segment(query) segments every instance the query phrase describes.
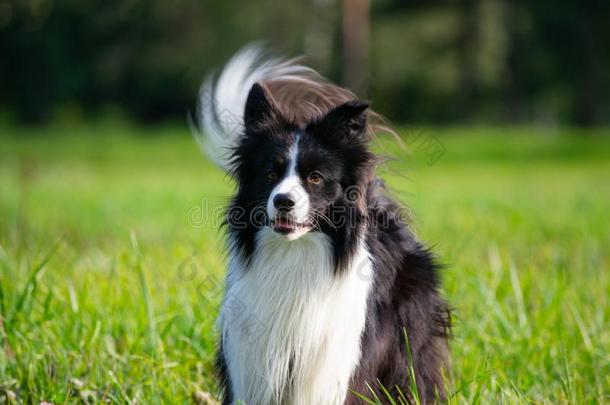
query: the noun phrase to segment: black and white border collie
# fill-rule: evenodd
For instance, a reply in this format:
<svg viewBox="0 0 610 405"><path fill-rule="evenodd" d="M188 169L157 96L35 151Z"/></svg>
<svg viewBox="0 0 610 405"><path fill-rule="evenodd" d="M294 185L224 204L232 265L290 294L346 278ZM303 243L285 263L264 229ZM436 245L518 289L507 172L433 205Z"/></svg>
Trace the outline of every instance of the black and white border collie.
<svg viewBox="0 0 610 405"><path fill-rule="evenodd" d="M250 46L235 55L220 74L203 82L199 108L199 140L205 152L234 177L238 189L228 209L226 222L228 234L228 270L225 295L219 317L220 338L218 365L224 404L347 404L364 403L355 393L372 396L371 389L383 400L385 389L395 398L428 403L444 398L443 372L447 359L447 341L450 319L448 307L439 294L439 271L430 252L417 240L404 222L401 206L390 197L374 171L379 161L369 148L369 141L378 128L378 116L346 89L331 84L314 71L291 60L264 59L259 47Z"/></svg>

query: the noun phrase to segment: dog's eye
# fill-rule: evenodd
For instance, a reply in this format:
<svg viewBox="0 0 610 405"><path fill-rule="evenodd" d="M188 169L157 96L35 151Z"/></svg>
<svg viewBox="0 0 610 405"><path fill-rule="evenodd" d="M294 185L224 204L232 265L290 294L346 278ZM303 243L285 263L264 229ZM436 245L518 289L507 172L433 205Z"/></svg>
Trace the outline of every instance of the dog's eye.
<svg viewBox="0 0 610 405"><path fill-rule="evenodd" d="M276 181L278 179L278 175L276 171L274 170L270 170L266 173L266 177L267 181L272 182Z"/></svg>
<svg viewBox="0 0 610 405"><path fill-rule="evenodd" d="M323 179L321 174L318 172L312 172L308 177L308 182L312 184L319 184L321 183Z"/></svg>

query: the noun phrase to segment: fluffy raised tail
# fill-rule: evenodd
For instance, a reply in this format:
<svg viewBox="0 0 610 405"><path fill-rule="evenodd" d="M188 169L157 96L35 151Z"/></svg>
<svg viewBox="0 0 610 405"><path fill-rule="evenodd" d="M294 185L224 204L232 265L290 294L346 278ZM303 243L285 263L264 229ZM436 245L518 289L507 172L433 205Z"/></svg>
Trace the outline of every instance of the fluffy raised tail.
<svg viewBox="0 0 610 405"><path fill-rule="evenodd" d="M286 60L278 58L264 58L263 47L259 44L252 44L243 48L231 58L219 75L210 75L204 81L201 87L199 96L196 120L198 129L193 125L193 133L203 152L220 167L228 171L230 167L230 157L232 148L236 146L244 131L243 117L247 96L253 84L257 82L281 81L292 82L310 81L315 72L309 68L298 64L293 60Z"/></svg>

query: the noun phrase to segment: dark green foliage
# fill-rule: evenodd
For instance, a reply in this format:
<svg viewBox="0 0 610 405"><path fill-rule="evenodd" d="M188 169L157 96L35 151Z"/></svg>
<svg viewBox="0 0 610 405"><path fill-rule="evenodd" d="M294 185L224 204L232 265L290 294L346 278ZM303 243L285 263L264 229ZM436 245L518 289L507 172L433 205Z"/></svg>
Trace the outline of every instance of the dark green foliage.
<svg viewBox="0 0 610 405"><path fill-rule="evenodd" d="M194 104L198 86L205 73L223 64L239 47L253 40L267 40L272 48L288 55L307 54L311 63L335 80L341 81L341 39L339 3L312 2L308 0L240 2L212 0L82 0L3 0L0 4L0 109L24 122L43 122L67 110L85 116L117 108L140 121L153 122L168 118L182 119ZM445 122L468 121L503 122L535 121L589 125L608 122L610 111L610 2L599 0L586 1L462 0L413 1L381 0L371 2L371 46L369 94L375 108L398 122Z"/></svg>

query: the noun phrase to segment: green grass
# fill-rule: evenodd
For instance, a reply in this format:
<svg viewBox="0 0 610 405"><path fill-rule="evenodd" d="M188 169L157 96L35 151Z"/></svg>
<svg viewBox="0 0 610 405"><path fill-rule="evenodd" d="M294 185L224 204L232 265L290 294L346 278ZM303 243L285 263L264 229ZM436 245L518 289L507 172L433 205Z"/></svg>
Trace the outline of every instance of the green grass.
<svg viewBox="0 0 610 405"><path fill-rule="evenodd" d="M214 327L220 298L223 273L223 238L217 230L222 206L233 190L226 177L201 157L186 128L168 127L144 130L123 125L90 128L0 129L0 398L26 402L77 402L81 400L149 403L186 402L202 391L214 392L213 363L216 333ZM423 240L432 244L446 265L444 293L456 311L450 384L452 403L610 403L610 213L610 131L459 128L406 131L405 140L413 152L406 155L385 144L402 158L381 170L398 196L412 208L414 225ZM435 162L428 161L429 141L443 146L444 154Z"/></svg>

